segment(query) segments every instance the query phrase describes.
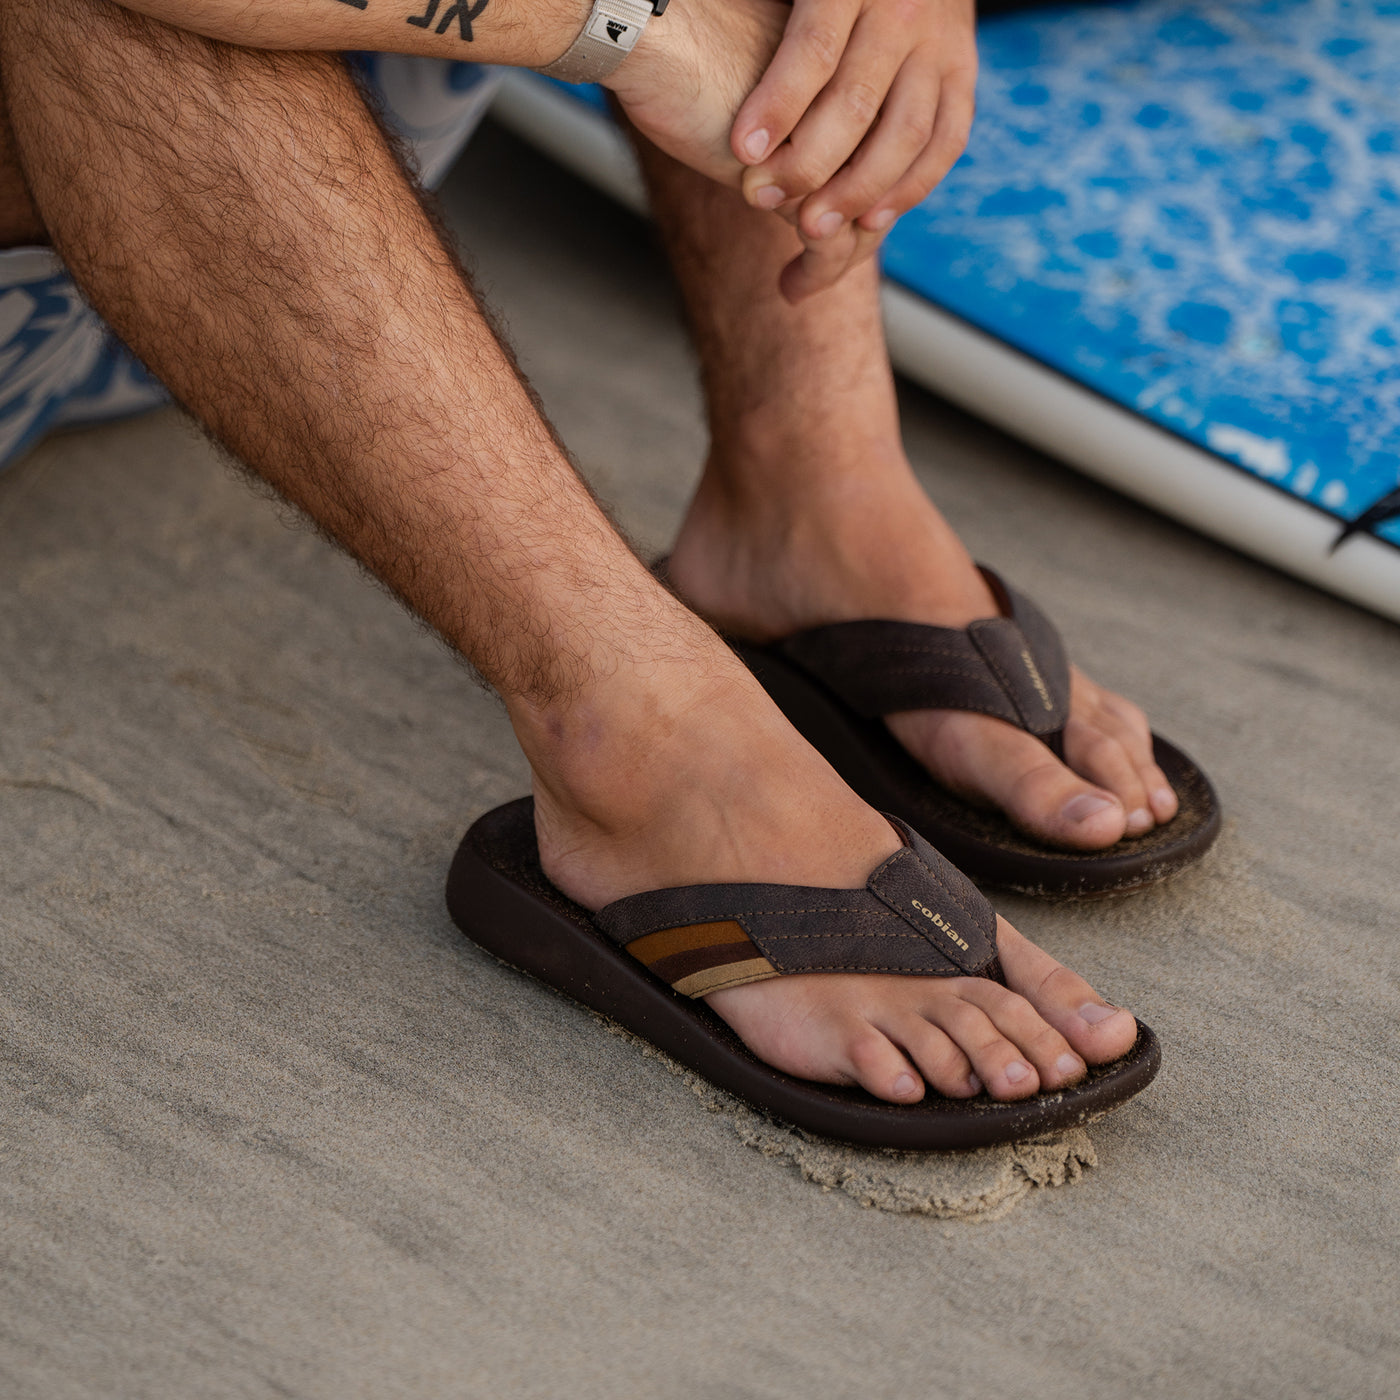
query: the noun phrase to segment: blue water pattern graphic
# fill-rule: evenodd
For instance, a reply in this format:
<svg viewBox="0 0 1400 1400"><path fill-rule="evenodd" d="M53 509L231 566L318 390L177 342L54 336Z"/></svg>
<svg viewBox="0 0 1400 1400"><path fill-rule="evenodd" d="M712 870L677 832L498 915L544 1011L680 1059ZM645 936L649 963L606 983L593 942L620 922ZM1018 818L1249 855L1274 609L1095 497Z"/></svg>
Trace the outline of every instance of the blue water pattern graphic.
<svg viewBox="0 0 1400 1400"><path fill-rule="evenodd" d="M983 22L977 120L968 151L942 186L898 223L886 244L884 269L892 278L1046 364L1339 518L1354 518L1400 483L1400 0L1144 0L1032 11ZM1377 533L1400 545L1400 520L1390 520Z"/></svg>

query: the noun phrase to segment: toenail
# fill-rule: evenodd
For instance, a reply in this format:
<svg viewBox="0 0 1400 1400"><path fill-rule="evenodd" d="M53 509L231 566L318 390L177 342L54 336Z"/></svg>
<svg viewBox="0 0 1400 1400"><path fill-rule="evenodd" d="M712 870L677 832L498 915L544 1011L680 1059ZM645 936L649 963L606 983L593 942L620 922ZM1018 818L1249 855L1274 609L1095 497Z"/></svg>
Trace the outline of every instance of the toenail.
<svg viewBox="0 0 1400 1400"><path fill-rule="evenodd" d="M1082 1006L1079 1011L1080 1017L1091 1025L1096 1025L1118 1014L1119 1008L1101 1004L1089 1003Z"/></svg>
<svg viewBox="0 0 1400 1400"><path fill-rule="evenodd" d="M1055 1069L1062 1076L1069 1078L1082 1073L1085 1067L1082 1061L1075 1055L1071 1053L1064 1053L1055 1061Z"/></svg>
<svg viewBox="0 0 1400 1400"><path fill-rule="evenodd" d="M968 1076L967 1084L970 1092L975 1095L981 1092L983 1088L982 1082L974 1072Z"/></svg>
<svg viewBox="0 0 1400 1400"><path fill-rule="evenodd" d="M825 213L818 218L815 225L817 233L820 238L829 238L839 231L844 222L843 216L837 211L832 210Z"/></svg>
<svg viewBox="0 0 1400 1400"><path fill-rule="evenodd" d="M1062 815L1072 823L1081 823L1093 816L1115 805L1113 799L1092 793L1082 793L1070 799L1062 809Z"/></svg>
<svg viewBox="0 0 1400 1400"><path fill-rule="evenodd" d="M1127 828L1145 830L1154 824L1151 812L1146 808L1138 808L1129 813L1126 819Z"/></svg>
<svg viewBox="0 0 1400 1400"><path fill-rule="evenodd" d="M773 210L786 201L787 195L781 188L775 185L768 185L759 189L754 196L754 203L760 208L766 210Z"/></svg>
<svg viewBox="0 0 1400 1400"><path fill-rule="evenodd" d="M894 1083L892 1090L895 1097L900 1098L908 1097L917 1091L918 1081L910 1074L906 1072L898 1076Z"/></svg>
<svg viewBox="0 0 1400 1400"><path fill-rule="evenodd" d="M868 224L869 229L874 232L883 232L895 222L896 214L893 209L884 209L870 218Z"/></svg>
<svg viewBox="0 0 1400 1400"><path fill-rule="evenodd" d="M1015 1060L1007 1065L1004 1071L1005 1078L1012 1084L1016 1084L1024 1080L1032 1071L1030 1066L1023 1061Z"/></svg>
<svg viewBox="0 0 1400 1400"><path fill-rule="evenodd" d="M1156 807L1163 810L1170 809L1176 802L1176 795L1171 788L1159 788L1150 795L1150 801Z"/></svg>

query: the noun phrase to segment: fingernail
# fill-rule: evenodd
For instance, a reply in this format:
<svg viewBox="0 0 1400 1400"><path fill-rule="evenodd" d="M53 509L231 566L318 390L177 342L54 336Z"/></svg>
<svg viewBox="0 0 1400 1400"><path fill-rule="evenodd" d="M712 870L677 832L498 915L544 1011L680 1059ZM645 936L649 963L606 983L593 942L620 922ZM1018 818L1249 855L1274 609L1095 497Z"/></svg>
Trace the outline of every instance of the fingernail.
<svg viewBox="0 0 1400 1400"><path fill-rule="evenodd" d="M889 228L895 220L897 214L891 209L885 209L876 214L869 219L867 226L871 231L881 232Z"/></svg>
<svg viewBox="0 0 1400 1400"><path fill-rule="evenodd" d="M1118 1014L1119 1008L1103 1004L1089 1003L1082 1006L1079 1011L1080 1017L1090 1025L1096 1025Z"/></svg>
<svg viewBox="0 0 1400 1400"><path fill-rule="evenodd" d="M1111 799L1094 793L1082 793L1070 799L1062 809L1062 816L1074 823L1080 823L1115 805Z"/></svg>
<svg viewBox="0 0 1400 1400"><path fill-rule="evenodd" d="M744 148L749 157L755 161L762 160L767 153L770 140L770 133L765 129L761 129L749 134L744 143Z"/></svg>
<svg viewBox="0 0 1400 1400"><path fill-rule="evenodd" d="M1071 1053L1064 1053L1055 1061L1055 1068L1060 1075L1069 1078L1073 1077L1083 1072L1085 1067L1082 1061L1075 1055Z"/></svg>
<svg viewBox="0 0 1400 1400"><path fill-rule="evenodd" d="M1007 1065L1004 1071L1005 1078L1012 1084L1019 1083L1032 1073L1031 1067L1024 1062L1015 1060Z"/></svg>
<svg viewBox="0 0 1400 1400"><path fill-rule="evenodd" d="M1154 820L1150 811L1146 808L1138 808L1129 813L1126 819L1126 828L1133 831L1145 831L1154 825Z"/></svg>
<svg viewBox="0 0 1400 1400"><path fill-rule="evenodd" d="M775 185L768 185L759 189L754 196L754 203L760 208L766 210L773 210L786 201L787 195L781 188Z"/></svg>
<svg viewBox="0 0 1400 1400"><path fill-rule="evenodd" d="M900 1098L908 1097L917 1091L918 1081L910 1074L906 1072L899 1075L892 1086L892 1091L895 1097Z"/></svg>
<svg viewBox="0 0 1400 1400"><path fill-rule="evenodd" d="M838 211L833 210L825 213L818 218L815 225L818 237L823 238L829 238L839 231L845 221L843 217Z"/></svg>

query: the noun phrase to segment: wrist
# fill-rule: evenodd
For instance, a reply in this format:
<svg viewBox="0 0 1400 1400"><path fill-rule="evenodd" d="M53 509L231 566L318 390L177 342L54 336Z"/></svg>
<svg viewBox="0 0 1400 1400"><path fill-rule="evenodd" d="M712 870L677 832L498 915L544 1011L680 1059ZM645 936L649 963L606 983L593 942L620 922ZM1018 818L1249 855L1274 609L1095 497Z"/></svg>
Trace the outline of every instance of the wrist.
<svg viewBox="0 0 1400 1400"><path fill-rule="evenodd" d="M626 105L632 93L653 92L658 83L674 82L683 66L683 59L690 37L691 11L697 0L670 0L661 15L654 16L646 26L629 55L612 74L600 81L600 85L610 90Z"/></svg>
<svg viewBox="0 0 1400 1400"><path fill-rule="evenodd" d="M563 82L604 84L628 61L654 22L661 19L670 0L591 0L590 8L573 40L559 57L539 69L544 75Z"/></svg>
<svg viewBox="0 0 1400 1400"><path fill-rule="evenodd" d="M538 23L531 26L530 41L532 56L522 65L541 70L557 61L571 46L587 22L592 9L593 0L550 0L537 11Z"/></svg>

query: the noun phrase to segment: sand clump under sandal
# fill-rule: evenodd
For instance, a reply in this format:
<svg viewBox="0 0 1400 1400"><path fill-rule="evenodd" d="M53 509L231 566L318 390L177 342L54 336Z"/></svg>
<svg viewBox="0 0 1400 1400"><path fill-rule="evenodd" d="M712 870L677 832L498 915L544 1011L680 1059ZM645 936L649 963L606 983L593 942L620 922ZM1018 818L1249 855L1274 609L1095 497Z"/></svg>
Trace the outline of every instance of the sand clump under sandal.
<svg viewBox="0 0 1400 1400"><path fill-rule="evenodd" d="M711 991L777 976L831 971L1001 978L993 909L976 887L906 824L890 817L905 845L876 868L862 890L837 890L762 884L699 885L645 892L619 900L593 915L554 888L540 868L531 798L489 811L469 829L453 861L447 885L447 907L460 930L489 953L632 1031L720 1088L807 1131L868 1147L915 1149L970 1148L1021 1139L1083 1124L1141 1091L1156 1074L1161 1055L1152 1030L1139 1023L1137 1041L1124 1057L1091 1070L1079 1085L1016 1102L946 1099L930 1088L920 1104L896 1106L857 1089L819 1084L784 1073L759 1060L700 998Z"/></svg>
<svg viewBox="0 0 1400 1400"><path fill-rule="evenodd" d="M1070 674L1056 627L1026 598L1010 588L990 569L981 568L1002 613L960 629L884 620L844 622L812 628L765 646L727 638L791 722L867 804L902 818L929 839L949 860L979 883L1036 895L1081 896L1128 892L1164 880L1200 858L1218 837L1221 808L1210 782L1188 755L1154 733L1154 757L1180 799L1177 816L1140 837L1128 837L1103 850L1084 851L1055 848L1019 830L999 811L978 806L943 787L892 736L881 716L917 709L956 709L990 714L1038 737L1062 759L1062 735L1069 714Z"/></svg>

